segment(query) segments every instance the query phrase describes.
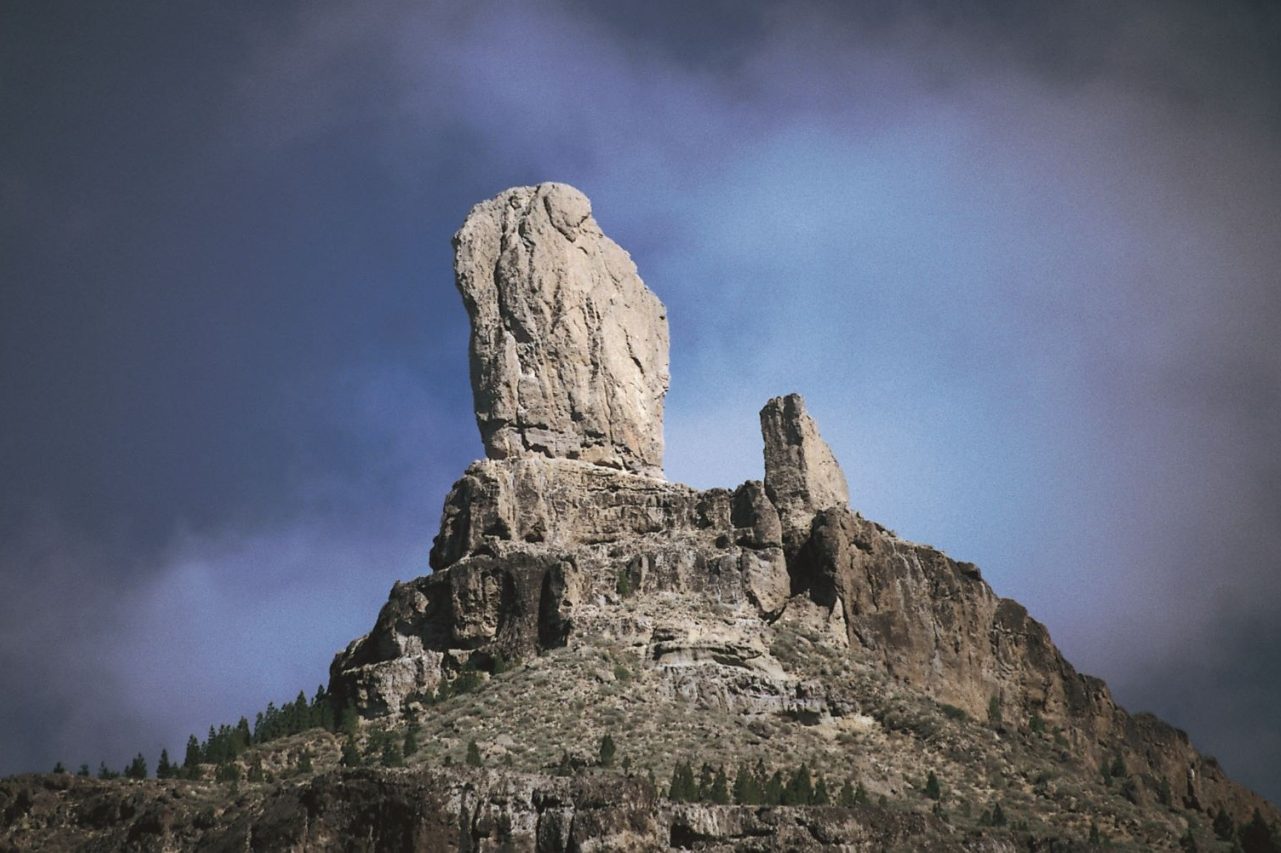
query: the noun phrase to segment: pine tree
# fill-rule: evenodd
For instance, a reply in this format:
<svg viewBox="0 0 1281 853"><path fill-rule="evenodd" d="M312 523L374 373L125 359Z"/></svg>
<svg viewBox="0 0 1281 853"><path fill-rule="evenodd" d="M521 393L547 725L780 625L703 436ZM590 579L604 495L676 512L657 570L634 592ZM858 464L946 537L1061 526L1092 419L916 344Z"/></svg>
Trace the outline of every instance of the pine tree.
<svg viewBox="0 0 1281 853"><path fill-rule="evenodd" d="M830 796L825 778L820 774L814 785L814 790L810 801L812 805L821 806L830 804Z"/></svg>
<svg viewBox="0 0 1281 853"><path fill-rule="evenodd" d="M341 753L340 764L345 767L359 767L362 763L362 758L358 749L354 737L348 736L344 741Z"/></svg>
<svg viewBox="0 0 1281 853"><path fill-rule="evenodd" d="M760 804L763 796L763 789L758 777L757 777L746 764L740 766L735 779L732 792L734 802L741 805L751 805Z"/></svg>
<svg viewBox="0 0 1281 853"><path fill-rule="evenodd" d="M125 770L125 777L138 780L147 778L147 768L145 759L140 752L130 763Z"/></svg>
<svg viewBox="0 0 1281 853"><path fill-rule="evenodd" d="M711 785L707 798L711 803L723 805L730 803L729 785L726 772L722 766L717 769Z"/></svg>
<svg viewBox="0 0 1281 853"><path fill-rule="evenodd" d="M1002 827L1007 825L1007 819L999 802L993 807L991 819L991 825L995 827Z"/></svg>
<svg viewBox="0 0 1281 853"><path fill-rule="evenodd" d="M1002 724L1002 711L999 697L994 695L990 698L987 712L989 722L995 725Z"/></svg>
<svg viewBox="0 0 1281 853"><path fill-rule="evenodd" d="M1256 807L1253 813L1251 821L1240 828L1238 838L1241 847L1247 853L1277 853L1278 847L1270 828L1263 818L1260 810Z"/></svg>
<svg viewBox="0 0 1281 853"><path fill-rule="evenodd" d="M310 751L304 748L299 758L297 768L300 773L311 773L313 769L312 758Z"/></svg>
<svg viewBox="0 0 1281 853"><path fill-rule="evenodd" d="M813 795L813 787L811 775L808 766L802 763L792 776L784 790L782 804L787 805L808 805Z"/></svg>
<svg viewBox="0 0 1281 853"><path fill-rule="evenodd" d="M55 774L64 774L68 772L65 767L61 761L56 762L52 772Z"/></svg>
<svg viewBox="0 0 1281 853"><path fill-rule="evenodd" d="M1234 835L1234 822L1223 806L1221 805L1213 821L1213 830L1218 838L1225 841L1231 841Z"/></svg>
<svg viewBox="0 0 1281 853"><path fill-rule="evenodd" d="M86 763L82 763L79 768L76 775L80 777L89 777L91 774L89 765Z"/></svg>
<svg viewBox="0 0 1281 853"><path fill-rule="evenodd" d="M686 761L681 761L675 765L671 782L669 787L668 798L675 802L692 802L698 798L698 786L691 765Z"/></svg>
<svg viewBox="0 0 1281 853"><path fill-rule="evenodd" d="M860 805L864 805L868 804L870 800L869 795L861 781L858 784L855 794L855 802Z"/></svg>
<svg viewBox="0 0 1281 853"><path fill-rule="evenodd" d="M468 766L477 767L482 766L483 762L479 747L474 739L469 741L466 752L465 761Z"/></svg>
<svg viewBox="0 0 1281 853"><path fill-rule="evenodd" d="M769 778L764 787L764 791L762 799L763 804L768 805L782 805L784 800L784 791L785 785L781 771L775 771Z"/></svg>
<svg viewBox="0 0 1281 853"><path fill-rule="evenodd" d="M1088 839L1088 843L1094 845L1099 845L1102 843L1101 834L1097 823L1092 821L1091 824Z"/></svg>
<svg viewBox="0 0 1281 853"><path fill-rule="evenodd" d="M261 757L256 755L250 764L248 772L248 781L258 783L265 781L265 774Z"/></svg>
<svg viewBox="0 0 1281 853"><path fill-rule="evenodd" d="M171 763L166 749L162 749L156 770L156 779L170 779L174 774L175 768Z"/></svg>
<svg viewBox="0 0 1281 853"><path fill-rule="evenodd" d="M608 767L612 766L616 752L616 747L612 736L607 732L601 739L599 747L599 764L603 767Z"/></svg>
<svg viewBox="0 0 1281 853"><path fill-rule="evenodd" d="M842 787L838 796L838 803L841 807L850 808L856 805L857 801L854 787L852 783L847 780Z"/></svg>
<svg viewBox="0 0 1281 853"><path fill-rule="evenodd" d="M344 734L353 737L357 734L359 726L358 719L358 712L351 704L347 704L343 709L339 717L338 729Z"/></svg>
<svg viewBox="0 0 1281 853"><path fill-rule="evenodd" d="M392 768L405 766L403 754L400 746L395 739L388 737L384 743L381 751L380 760L382 766Z"/></svg>
<svg viewBox="0 0 1281 853"><path fill-rule="evenodd" d="M925 796L936 801L941 799L941 787L938 778L932 769L928 775L924 788L924 792Z"/></svg>
<svg viewBox="0 0 1281 853"><path fill-rule="evenodd" d="M403 756L408 757L418 752L419 746L417 739L417 725L412 725L408 727L405 735L402 748Z"/></svg>
<svg viewBox="0 0 1281 853"><path fill-rule="evenodd" d="M187 744L183 767L189 769L193 769L201 763L202 758L200 745L198 740L193 733L189 738Z"/></svg>

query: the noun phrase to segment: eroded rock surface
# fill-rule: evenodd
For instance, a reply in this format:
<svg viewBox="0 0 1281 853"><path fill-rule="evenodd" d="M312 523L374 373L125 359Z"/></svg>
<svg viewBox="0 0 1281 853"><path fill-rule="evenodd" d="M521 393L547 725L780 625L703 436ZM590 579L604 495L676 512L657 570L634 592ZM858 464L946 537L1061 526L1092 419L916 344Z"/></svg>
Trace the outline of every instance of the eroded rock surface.
<svg viewBox="0 0 1281 853"><path fill-rule="evenodd" d="M599 229L586 196L563 183L514 188L474 207L454 239L456 280L471 322L470 362L477 421L488 457L494 460L533 455L576 460L661 478L662 474L664 397L668 388L668 329L665 308L642 281L629 255Z"/></svg>
<svg viewBox="0 0 1281 853"><path fill-rule="evenodd" d="M820 435L816 424L806 411L803 398L796 393L770 400L760 412L760 421L764 441L765 487L770 498L777 507L785 532L805 536L816 511L849 504L849 492L845 477L830 448Z"/></svg>

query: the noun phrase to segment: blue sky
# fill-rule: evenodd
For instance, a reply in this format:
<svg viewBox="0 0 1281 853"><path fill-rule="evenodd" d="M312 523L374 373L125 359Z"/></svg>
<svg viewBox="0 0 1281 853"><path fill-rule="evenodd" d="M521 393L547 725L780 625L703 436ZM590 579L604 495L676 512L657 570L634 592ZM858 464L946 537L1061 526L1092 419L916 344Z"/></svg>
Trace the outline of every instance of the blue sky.
<svg viewBox="0 0 1281 853"><path fill-rule="evenodd" d="M996 591L1027 604L1079 668L1106 678L1124 705L1165 715L1248 784L1281 798L1281 631L1280 465L1281 190L1278 13L1268 4L868 4L851 13L844 4L336 3L194 5L11 3L0 36L0 348L0 730L0 773L147 754L324 681L331 654L368 628L392 581L423 574L446 488L481 451L467 387L465 314L452 284L450 238L471 204L513 185L560 179L588 193L601 226L631 253L672 318L672 380L666 428L668 476L700 486L729 485L762 475L756 412L769 396L800 391L846 469L856 508L901 533L980 564Z"/></svg>

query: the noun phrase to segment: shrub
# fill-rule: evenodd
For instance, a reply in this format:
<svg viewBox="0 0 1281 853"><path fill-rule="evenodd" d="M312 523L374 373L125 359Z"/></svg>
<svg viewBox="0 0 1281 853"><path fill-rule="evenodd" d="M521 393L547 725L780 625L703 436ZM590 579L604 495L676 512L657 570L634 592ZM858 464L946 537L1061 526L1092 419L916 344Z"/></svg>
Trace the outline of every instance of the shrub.
<svg viewBox="0 0 1281 853"><path fill-rule="evenodd" d="M482 757L477 744L474 739L468 742L465 759L466 765L474 767L480 767L483 763Z"/></svg>
<svg viewBox="0 0 1281 853"><path fill-rule="evenodd" d="M602 738L599 747L598 755L600 767L608 767L612 766L616 753L616 746L612 737L608 732Z"/></svg>
<svg viewBox="0 0 1281 853"><path fill-rule="evenodd" d="M937 801L941 799L941 787L938 779L933 770L931 770L924 786L924 792L925 796L933 800Z"/></svg>

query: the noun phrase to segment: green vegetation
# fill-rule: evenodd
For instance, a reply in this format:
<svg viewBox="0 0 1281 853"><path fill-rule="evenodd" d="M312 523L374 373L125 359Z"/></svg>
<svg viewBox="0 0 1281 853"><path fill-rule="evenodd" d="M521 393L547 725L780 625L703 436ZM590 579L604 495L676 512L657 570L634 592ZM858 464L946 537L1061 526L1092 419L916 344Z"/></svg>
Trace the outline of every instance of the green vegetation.
<svg viewBox="0 0 1281 853"><path fill-rule="evenodd" d="M608 732L601 738L598 754L599 764L603 767L609 767L613 764L616 753L616 746L612 737Z"/></svg>
<svg viewBox="0 0 1281 853"><path fill-rule="evenodd" d="M740 765L731 784L724 766L715 767L705 762L696 778L690 761L677 761L667 791L667 798L675 802L706 802L716 804L814 806L832 804L831 789L823 776L814 777L804 762L789 775L777 770L770 774L761 760L754 768L747 764ZM860 783L856 789L852 781L846 781L837 798L837 805L849 807L867 802L867 793Z"/></svg>
<svg viewBox="0 0 1281 853"><path fill-rule="evenodd" d="M468 742L465 759L466 765L474 767L480 767L483 763L482 757L477 744L474 739Z"/></svg>
<svg viewBox="0 0 1281 853"><path fill-rule="evenodd" d="M148 772L145 759L140 752L130 763L126 768L124 774L126 778L135 779L143 779L147 778Z"/></svg>
<svg viewBox="0 0 1281 853"><path fill-rule="evenodd" d="M940 783L935 773L931 770L924 786L923 791L926 797L936 801L940 800L942 795Z"/></svg>

